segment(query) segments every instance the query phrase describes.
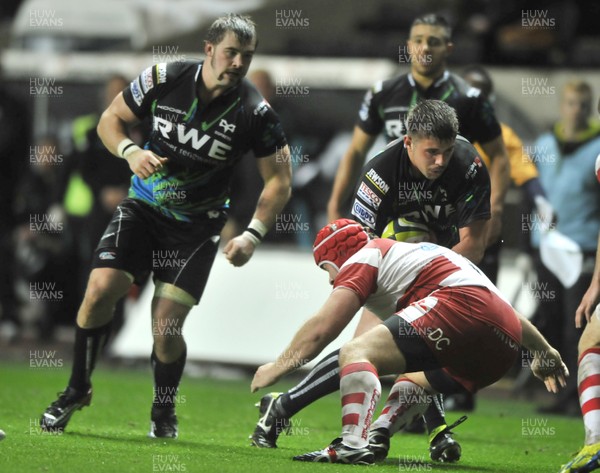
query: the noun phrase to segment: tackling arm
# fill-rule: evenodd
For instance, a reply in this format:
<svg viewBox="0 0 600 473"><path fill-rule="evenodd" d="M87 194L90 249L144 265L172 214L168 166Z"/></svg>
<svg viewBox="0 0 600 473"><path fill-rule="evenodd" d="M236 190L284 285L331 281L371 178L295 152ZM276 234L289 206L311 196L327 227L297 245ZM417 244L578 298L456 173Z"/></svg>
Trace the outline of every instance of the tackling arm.
<svg viewBox="0 0 600 473"><path fill-rule="evenodd" d="M360 301L357 294L346 288L335 289L320 310L299 329L288 346L279 356L275 362L265 364L258 368L251 385L251 391L255 392L259 389L272 385L282 377L312 360L330 343L339 335L360 308Z"/></svg>

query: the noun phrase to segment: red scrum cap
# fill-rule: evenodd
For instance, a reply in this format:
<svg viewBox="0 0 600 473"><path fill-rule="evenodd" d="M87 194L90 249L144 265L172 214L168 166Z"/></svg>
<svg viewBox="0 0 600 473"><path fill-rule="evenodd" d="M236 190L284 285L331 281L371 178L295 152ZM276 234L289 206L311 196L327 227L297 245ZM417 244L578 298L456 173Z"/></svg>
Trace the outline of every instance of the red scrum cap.
<svg viewBox="0 0 600 473"><path fill-rule="evenodd" d="M313 247L313 252L316 264L320 267L325 263L330 263L338 270L347 260L362 248L369 242L370 237L366 230L356 221L349 219L338 219L322 228L317 235Z"/></svg>

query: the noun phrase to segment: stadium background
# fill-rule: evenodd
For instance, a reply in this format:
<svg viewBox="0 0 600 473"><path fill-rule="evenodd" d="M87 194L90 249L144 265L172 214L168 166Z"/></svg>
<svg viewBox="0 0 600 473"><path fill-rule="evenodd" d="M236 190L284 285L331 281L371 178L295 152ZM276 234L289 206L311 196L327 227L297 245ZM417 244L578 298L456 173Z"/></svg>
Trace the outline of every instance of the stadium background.
<svg viewBox="0 0 600 473"><path fill-rule="evenodd" d="M284 347L296 328L318 307L329 291L325 278L313 264L307 245L324 221L324 206L338 161L347 144L364 91L376 81L409 70L404 46L411 19L430 10L444 14L454 27L455 50L448 63L455 73L468 64L485 64L496 83L496 114L519 133L526 147L557 118L560 87L571 77L583 78L594 86L596 102L600 83L600 39L596 21L600 7L595 1L505 1L500 4L484 1L329 0L325 1L245 0L216 1L106 0L99 2L61 0L4 1L0 8L1 88L20 101L30 117L30 146L43 136L56 136L58 145L51 157L60 168L73 152L72 125L75 118L98 110L103 83L116 72L130 79L154 62L200 59L204 31L217 16L230 11L251 14L258 26L260 44L251 68L269 70L275 83L275 97L293 119L293 128L285 130L298 138L292 150L295 157L294 206L288 207L273 231L276 241L261 247L250 264L242 269L229 268L222 256L217 259L204 299L185 324L190 358L186 374L219 379L241 376L240 390L255 365L273 359ZM5 396L16 397L13 386L34 385L45 371L60 371L66 380L69 367L74 311L60 308L67 290L48 278L54 314L59 314L50 331L40 330L39 313L30 308L40 304L25 288L17 289L20 328L6 318L0 319L0 382ZM500 288L527 314L532 314L540 291L522 253L527 234L522 225L524 214L521 190L511 188L507 200ZM148 310L149 290L127 301L124 326L106 351L103 367L146 366L151 344ZM515 382L511 377L489 391L492 398L509 396ZM37 408L39 412L54 392L46 389ZM542 403L546 398L534 391L531 399ZM241 425L242 437L252 428L252 423ZM576 422L568 427L579 435ZM351 328L339 340L350 337ZM37 411L26 413L33 420ZM579 444L571 439L572 451ZM250 404L256 399L244 394ZM31 153L22 158L29 163Z"/></svg>

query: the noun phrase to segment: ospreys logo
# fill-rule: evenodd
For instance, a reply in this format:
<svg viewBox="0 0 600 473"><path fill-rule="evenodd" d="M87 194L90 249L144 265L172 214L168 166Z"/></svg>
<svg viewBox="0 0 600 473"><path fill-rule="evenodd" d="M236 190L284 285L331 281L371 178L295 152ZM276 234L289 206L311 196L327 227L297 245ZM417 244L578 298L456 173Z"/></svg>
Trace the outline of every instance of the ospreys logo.
<svg viewBox="0 0 600 473"><path fill-rule="evenodd" d="M231 150L231 146L216 139L205 133L199 136L199 131L194 128L187 128L183 123L175 124L162 118L154 116L153 130L158 130L163 137L168 140L172 140L176 139L180 144L184 145L189 143L193 149L198 150L204 148L208 148L208 157L222 161L227 159L227 152Z"/></svg>

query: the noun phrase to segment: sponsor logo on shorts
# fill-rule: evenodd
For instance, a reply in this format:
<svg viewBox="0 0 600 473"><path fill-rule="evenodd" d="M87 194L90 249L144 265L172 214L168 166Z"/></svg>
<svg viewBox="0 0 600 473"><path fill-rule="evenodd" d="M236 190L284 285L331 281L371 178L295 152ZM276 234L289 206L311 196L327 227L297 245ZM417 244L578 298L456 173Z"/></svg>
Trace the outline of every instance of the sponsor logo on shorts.
<svg viewBox="0 0 600 473"><path fill-rule="evenodd" d="M353 205L352 214L356 216L363 222L372 227L376 226L375 225L375 214L363 205L357 200L355 200Z"/></svg>
<svg viewBox="0 0 600 473"><path fill-rule="evenodd" d="M158 82L159 84L164 83L166 83L167 79L167 63L160 63L156 66L157 70L157 74Z"/></svg>
<svg viewBox="0 0 600 473"><path fill-rule="evenodd" d="M376 186L381 192L384 196L389 190L390 186L378 175L374 169L370 169L365 177Z"/></svg>
<svg viewBox="0 0 600 473"><path fill-rule="evenodd" d="M152 68L150 67L143 71L140 77L140 81L142 86L142 90L144 94L145 94L154 87L154 84L152 76Z"/></svg>
<svg viewBox="0 0 600 473"><path fill-rule="evenodd" d="M435 342L435 346L436 350L441 351L445 348L447 348L451 343L450 339L444 336L444 332L439 328L437 328L427 335L427 338L433 342Z"/></svg>
<svg viewBox="0 0 600 473"><path fill-rule="evenodd" d="M378 209L381 203L382 199L371 189L363 182L362 182L357 192L358 196L362 198L365 202L369 204L376 210Z"/></svg>
<svg viewBox="0 0 600 473"><path fill-rule="evenodd" d="M116 254L115 252L105 251L106 252L101 252L99 255L99 259L104 260L112 260L116 259Z"/></svg>
<svg viewBox="0 0 600 473"><path fill-rule="evenodd" d="M144 95L140 87L138 79L137 78L131 82L130 88L133 98L135 102L138 106L141 106L144 96Z"/></svg>

